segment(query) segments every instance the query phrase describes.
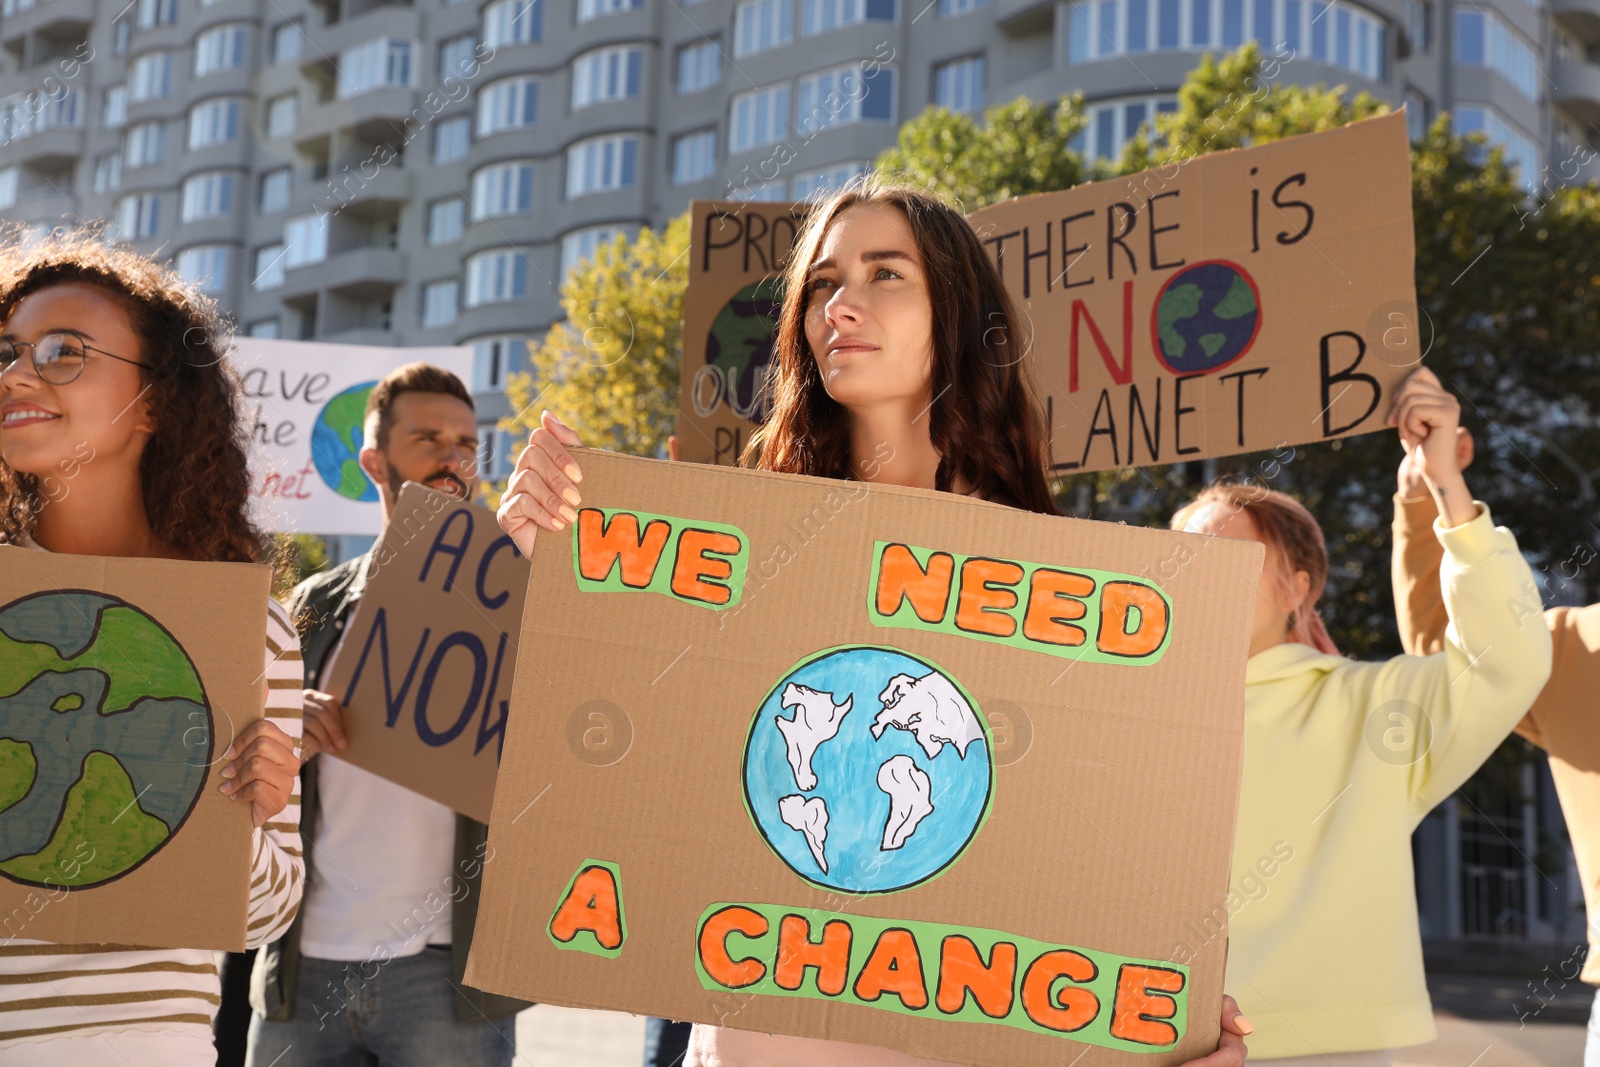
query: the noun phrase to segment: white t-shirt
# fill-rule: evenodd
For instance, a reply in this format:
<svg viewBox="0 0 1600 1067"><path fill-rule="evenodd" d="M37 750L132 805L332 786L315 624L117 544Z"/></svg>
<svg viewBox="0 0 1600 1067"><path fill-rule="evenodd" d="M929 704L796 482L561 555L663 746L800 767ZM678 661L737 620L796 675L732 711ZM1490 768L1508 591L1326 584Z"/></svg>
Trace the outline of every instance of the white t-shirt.
<svg viewBox="0 0 1600 1067"><path fill-rule="evenodd" d="M456 817L451 809L324 752L318 755L316 830L310 858L311 874L302 905L301 953L307 957L348 962L416 955L428 944L450 944L452 898L463 891L452 873ZM344 646L343 634L325 661L319 680Z"/></svg>

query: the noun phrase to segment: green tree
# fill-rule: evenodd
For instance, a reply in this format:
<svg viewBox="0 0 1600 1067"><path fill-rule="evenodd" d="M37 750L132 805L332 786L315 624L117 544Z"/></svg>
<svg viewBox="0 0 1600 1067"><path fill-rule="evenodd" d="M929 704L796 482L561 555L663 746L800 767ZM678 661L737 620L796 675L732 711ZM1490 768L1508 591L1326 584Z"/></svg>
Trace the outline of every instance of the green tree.
<svg viewBox="0 0 1600 1067"><path fill-rule="evenodd" d="M502 428L524 437L539 425L540 413L546 409L579 430L586 445L637 455L663 456L676 422L678 377L682 340L683 298L687 282L689 218L683 214L658 231L646 228L631 242L620 235L570 272L560 288L565 320L552 326L543 341L530 347L530 372L511 374L506 388L516 414L502 422Z"/></svg>

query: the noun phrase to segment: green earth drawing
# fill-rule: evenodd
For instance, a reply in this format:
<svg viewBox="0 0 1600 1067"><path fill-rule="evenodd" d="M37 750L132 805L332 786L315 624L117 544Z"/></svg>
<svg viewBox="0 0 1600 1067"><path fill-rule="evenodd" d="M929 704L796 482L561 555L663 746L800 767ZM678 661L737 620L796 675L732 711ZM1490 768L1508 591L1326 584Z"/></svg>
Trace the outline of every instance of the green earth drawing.
<svg viewBox="0 0 1600 1067"><path fill-rule="evenodd" d="M0 607L0 877L29 885L85 889L117 879L140 865L171 839L189 815L205 783L213 749L212 712L193 662L171 634L141 609L115 597L84 589L32 594Z"/></svg>
<svg viewBox="0 0 1600 1067"><path fill-rule="evenodd" d="M778 316L781 308L780 279L771 277L741 288L725 305L714 320L706 342L706 363L720 368L727 384L727 399L737 414L762 422L766 412L766 398L762 386L772 356L778 330Z"/></svg>
<svg viewBox="0 0 1600 1067"><path fill-rule="evenodd" d="M368 381L343 390L328 401L313 424L311 442L314 464L325 483L342 497L361 502L376 502L379 498L377 488L360 467L358 459L363 440L363 424L368 396L376 381Z"/></svg>
<svg viewBox="0 0 1600 1067"><path fill-rule="evenodd" d="M1241 358L1256 339L1262 319L1258 288L1243 267L1222 259L1193 264L1169 278L1158 295L1152 315L1153 351L1164 366L1175 374L1196 374L1213 372Z"/></svg>

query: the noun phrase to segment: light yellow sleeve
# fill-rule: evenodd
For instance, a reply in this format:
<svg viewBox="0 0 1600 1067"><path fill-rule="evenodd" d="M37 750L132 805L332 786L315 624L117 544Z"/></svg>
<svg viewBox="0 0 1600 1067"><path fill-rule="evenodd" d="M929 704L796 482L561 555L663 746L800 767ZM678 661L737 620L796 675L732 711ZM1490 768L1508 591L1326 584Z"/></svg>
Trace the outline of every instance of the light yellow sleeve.
<svg viewBox="0 0 1600 1067"><path fill-rule="evenodd" d="M1509 530L1494 526L1487 506L1479 502L1474 519L1447 530L1436 521L1433 529L1444 552L1440 567L1440 586L1449 622L1443 633L1443 651L1431 656L1399 656L1380 667L1368 697L1368 709L1380 709L1391 703L1411 723L1415 753L1409 764L1409 792L1419 818L1461 785L1515 727L1542 690L1551 668L1551 639L1532 574Z"/></svg>

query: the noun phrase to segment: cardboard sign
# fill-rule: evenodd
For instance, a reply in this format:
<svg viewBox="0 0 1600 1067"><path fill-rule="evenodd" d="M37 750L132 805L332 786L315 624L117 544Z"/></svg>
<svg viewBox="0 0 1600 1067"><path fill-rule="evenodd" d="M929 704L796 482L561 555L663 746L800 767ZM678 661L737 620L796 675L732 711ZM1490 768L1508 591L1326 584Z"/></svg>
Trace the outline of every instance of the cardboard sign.
<svg viewBox="0 0 1600 1067"><path fill-rule="evenodd" d="M365 405L372 386L392 370L416 360L434 364L471 383L472 353L468 347L400 348L272 340L238 336L230 356L243 380L246 423L252 445L252 496L256 521L273 531L338 535L370 535L380 522L377 488L359 467Z"/></svg>
<svg viewBox="0 0 1600 1067"><path fill-rule="evenodd" d="M1226 899L1241 762L1244 665L1263 550L1249 543L1031 514L943 493L585 453L580 518L565 534L540 533L529 578L542 610L527 613L489 842L498 860L488 869L467 980L477 987L546 1002L867 1043L995 1067L1120 1062L1179 1063L1216 1047L1227 935L1193 933Z"/></svg>
<svg viewBox="0 0 1600 1067"><path fill-rule="evenodd" d="M484 822L488 822L506 724L529 568L489 509L407 482L372 557L364 592L347 622L336 659L328 665L323 686L344 702L348 747L336 756Z"/></svg>
<svg viewBox="0 0 1600 1067"><path fill-rule="evenodd" d="M95 557L0 548L0 938L243 951L251 876L252 819L249 805L234 803L220 791L223 754L238 731L264 714L263 676L269 572L265 566Z"/></svg>
<svg viewBox="0 0 1600 1067"><path fill-rule="evenodd" d="M1398 113L1243 150L1216 153L1123 178L999 203L970 216L1017 305L1051 430L1051 469L1060 474L1224 456L1382 429L1392 390L1419 363L1408 143L1404 116ZM770 360L776 317L776 274L798 205L695 204L678 433L684 459L733 465L763 409L744 389Z"/></svg>

